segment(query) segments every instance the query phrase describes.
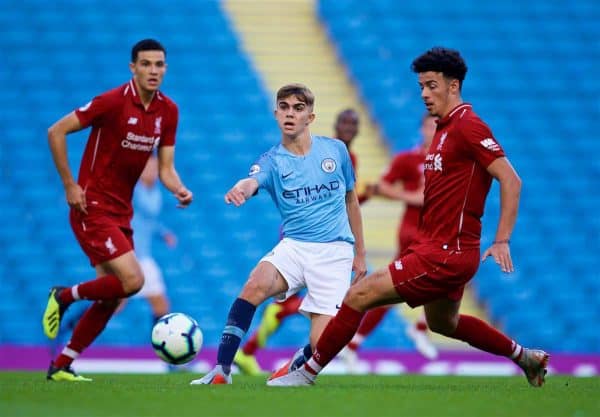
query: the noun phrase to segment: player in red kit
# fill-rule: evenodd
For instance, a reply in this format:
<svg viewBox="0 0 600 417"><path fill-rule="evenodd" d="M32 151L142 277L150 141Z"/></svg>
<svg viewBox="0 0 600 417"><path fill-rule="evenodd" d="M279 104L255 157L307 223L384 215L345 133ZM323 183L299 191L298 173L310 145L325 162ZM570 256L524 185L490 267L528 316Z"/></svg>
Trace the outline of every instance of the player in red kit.
<svg viewBox="0 0 600 417"><path fill-rule="evenodd" d="M397 233L397 251L393 259L398 259L405 253L417 234L421 207L423 203L424 176L423 174L425 157L434 135L436 128L436 118L427 112L421 120L420 127L421 144L409 150L401 152L395 155L386 171L377 184L372 188L375 194L390 199L405 202L406 208L401 218ZM340 353L348 372L356 372L358 365L358 351L363 342L376 328L381 322L392 306L386 305L369 310L349 344ZM406 334L413 341L418 352L428 359L435 359L438 354L436 347L429 341L427 324L423 314L415 323L409 324L406 328Z"/></svg>
<svg viewBox="0 0 600 417"><path fill-rule="evenodd" d="M63 314L72 303L82 299L94 301L75 326L71 340L55 360L51 362L47 375L47 380L62 381L91 381L73 372L71 362L96 339L112 316L121 299L131 296L142 288L144 281L143 273L134 253L130 222L133 212L131 202L134 187L151 153L158 146L159 176L165 187L173 193L182 208L192 203L192 193L183 184L174 166L174 150L179 111L174 102L159 91L166 69L166 50L157 40L145 39L132 46L130 66L133 78L123 85L98 96L84 106L66 115L51 126L48 131L49 146L58 172L65 188L66 199L70 207L70 223L77 240L96 271L96 278L71 287L52 287L43 318L44 333L52 340L56 337ZM91 130L81 163L77 183L73 178L67 159L66 135L91 126Z"/></svg>
<svg viewBox="0 0 600 417"><path fill-rule="evenodd" d="M514 270L509 247L509 241L516 220L521 187L521 181L488 127L461 98L461 87L467 71L465 62L457 51L438 47L427 51L412 62L412 69L417 74L422 98L429 113L439 118L435 135L425 159L425 180L424 199L417 239L411 244L406 254L383 269L355 282L350 288L336 317L330 321L317 343L314 354L300 369L268 382L272 386L312 385L317 375L351 339L367 310L381 305L404 302L413 307L424 305L427 321L432 331L466 342L481 350L512 359L524 372L530 385L540 387L544 382L549 356L545 351L524 348L479 318L458 313L464 286L476 274L480 259L481 218L486 198L494 177L500 184L500 216L494 242L483 254L481 262L491 255L504 273L510 273Z"/></svg>

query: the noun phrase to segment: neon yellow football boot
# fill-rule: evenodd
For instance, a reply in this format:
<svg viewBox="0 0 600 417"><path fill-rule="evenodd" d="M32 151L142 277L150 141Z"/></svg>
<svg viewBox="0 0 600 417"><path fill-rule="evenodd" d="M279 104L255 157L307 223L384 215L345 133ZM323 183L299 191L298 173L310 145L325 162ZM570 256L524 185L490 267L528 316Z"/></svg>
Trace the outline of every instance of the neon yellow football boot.
<svg viewBox="0 0 600 417"><path fill-rule="evenodd" d="M53 366L53 362L51 362L48 370L46 379L51 381L64 382L90 382L93 380L82 376L77 374L70 366L62 368L57 368Z"/></svg>
<svg viewBox="0 0 600 417"><path fill-rule="evenodd" d="M42 322L45 335L50 339L55 339L58 334L61 320L68 306L61 302L57 295L66 287L52 287L50 291L46 308L44 313Z"/></svg>
<svg viewBox="0 0 600 417"><path fill-rule="evenodd" d="M242 350L238 350L234 357L234 362L238 367L243 374L251 376L255 376L259 375L263 372L254 355L245 354Z"/></svg>

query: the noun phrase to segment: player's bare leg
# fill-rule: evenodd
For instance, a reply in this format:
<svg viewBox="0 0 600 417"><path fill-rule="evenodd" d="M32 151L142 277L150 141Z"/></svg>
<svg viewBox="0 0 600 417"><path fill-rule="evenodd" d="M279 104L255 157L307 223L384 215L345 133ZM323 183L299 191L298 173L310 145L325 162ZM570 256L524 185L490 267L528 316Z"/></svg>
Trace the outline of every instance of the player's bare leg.
<svg viewBox="0 0 600 417"><path fill-rule="evenodd" d="M337 355L344 346L348 344L358 328L366 310L379 306L398 303L402 301L395 289L389 269L384 268L353 284L347 293L338 314L329 322L318 341L313 355L303 367L282 377L268 381L268 386L285 386L308 385L313 383L318 373Z"/></svg>
<svg viewBox="0 0 600 417"><path fill-rule="evenodd" d="M232 383L230 375L233 359L243 337L249 328L257 306L270 297L287 291L289 285L273 264L264 261L259 263L251 273L239 296L234 302L229 312L227 322L222 334L217 356L217 364L214 369L202 378L192 381L191 385L220 384L228 384Z"/></svg>

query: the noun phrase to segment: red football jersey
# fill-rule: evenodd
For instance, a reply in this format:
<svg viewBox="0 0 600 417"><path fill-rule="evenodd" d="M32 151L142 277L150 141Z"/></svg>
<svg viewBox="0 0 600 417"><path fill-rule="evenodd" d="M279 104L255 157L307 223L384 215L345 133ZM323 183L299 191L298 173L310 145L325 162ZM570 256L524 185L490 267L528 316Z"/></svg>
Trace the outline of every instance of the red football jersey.
<svg viewBox="0 0 600 417"><path fill-rule="evenodd" d="M148 109L144 109L134 83L131 79L128 83L95 97L92 101L74 112L83 127L92 127L81 162L78 179L78 184L84 189L87 205L121 218L124 225L128 224L133 212L131 204L133 190L150 154L156 146L174 146L178 119L178 110L176 104L161 93L157 91Z"/></svg>
<svg viewBox="0 0 600 417"><path fill-rule="evenodd" d="M504 151L497 142L488 126L472 111L472 105L464 103L458 106L445 117L439 121L432 143L426 156L424 168L425 180L424 203L421 214L420 232L421 238L454 246L458 248L480 246L481 218L483 214L485 201L491 185L492 177L485 169L496 159L504 156Z"/></svg>
<svg viewBox="0 0 600 417"><path fill-rule="evenodd" d="M404 189L408 191L416 191L421 186L424 179L423 174L425 156L421 148L419 147L408 151L397 154L393 159L387 171L381 178L389 183L402 182ZM415 229L419 225L420 212L421 206L407 205L400 228L415 226Z"/></svg>

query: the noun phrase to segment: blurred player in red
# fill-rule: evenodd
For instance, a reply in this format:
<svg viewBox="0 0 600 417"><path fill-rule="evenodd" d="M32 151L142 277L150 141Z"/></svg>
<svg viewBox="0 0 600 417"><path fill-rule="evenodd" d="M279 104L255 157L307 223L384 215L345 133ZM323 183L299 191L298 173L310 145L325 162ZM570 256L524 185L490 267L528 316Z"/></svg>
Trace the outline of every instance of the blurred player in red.
<svg viewBox="0 0 600 417"><path fill-rule="evenodd" d="M78 322L67 345L49 367L46 379L57 381L91 381L73 372L71 364L100 334L118 306L120 299L130 297L141 289L144 283L144 276L133 249L133 231L130 225L133 212L131 201L134 188L149 157L158 146L159 175L162 182L176 197L181 208L192 203L192 194L183 184L174 166L174 149L179 110L174 102L159 91L167 67L165 49L157 40L145 39L132 46L130 67L133 77L127 83L96 97L86 105L66 115L51 126L48 132L49 146L58 172L65 188L66 199L70 207L70 223L76 237L96 272L96 278L71 287L52 287L42 322L46 337L54 339L57 335L64 312L74 302L85 299L95 301ZM67 157L66 135L91 126L91 130L81 163L77 183L73 178Z"/></svg>
<svg viewBox="0 0 600 417"><path fill-rule="evenodd" d="M398 259L406 253L409 246L416 237L419 222L420 212L423 202L424 178L423 172L425 157L434 135L436 127L436 118L426 112L421 121L420 128L421 143L409 151L401 152L395 155L388 168L378 183L373 188L375 194L389 199L401 201L406 204L406 208L400 220L397 235L397 252L393 259ZM340 354L349 372L357 371L358 359L357 352L363 342L375 329L381 322L392 306L388 305L369 310L363 319L356 333L348 345ZM438 353L436 348L431 342L427 334L429 328L423 315L414 323L409 324L406 328L406 334L413 341L418 352L429 359L435 359Z"/></svg>
<svg viewBox="0 0 600 417"><path fill-rule="evenodd" d="M425 179L424 200L417 239L411 244L406 254L385 268L356 281L349 289L338 313L329 323L319 339L313 355L301 368L267 382L272 386L312 385L318 374L352 338L367 310L382 305L405 302L412 307L424 305L428 325L433 331L467 343L483 351L511 359L523 370L530 385L540 387L544 383L549 356L545 351L525 348L482 320L459 312L464 287L476 273L480 259L481 220L487 195L494 177L500 184L500 215L493 244L482 253L481 262L491 255L503 272L511 273L514 269L509 246L510 238L516 221L521 187L521 181L489 128L474 112L471 105L462 101L461 89L467 70L466 64L457 50L436 47L413 60L412 69L417 74L422 98L429 113L439 118L435 135L425 159Z"/></svg>
<svg viewBox="0 0 600 417"><path fill-rule="evenodd" d="M266 307L264 311L263 316L258 328L242 348L236 354L234 358L234 362L240 369L244 373L250 375L256 375L262 372L260 367L254 355L257 350L265 346L268 339L280 326L284 319L292 315L298 314L298 309L302 300L302 295L295 294L283 302L273 302ZM334 127L335 133L334 137L343 141L347 147L356 173L358 161L356 154L351 149L352 143L359 131L360 120L357 112L352 109L347 109L342 111L337 115ZM363 193L358 195L359 203L361 204L369 199L373 193L373 187L367 187Z"/></svg>

